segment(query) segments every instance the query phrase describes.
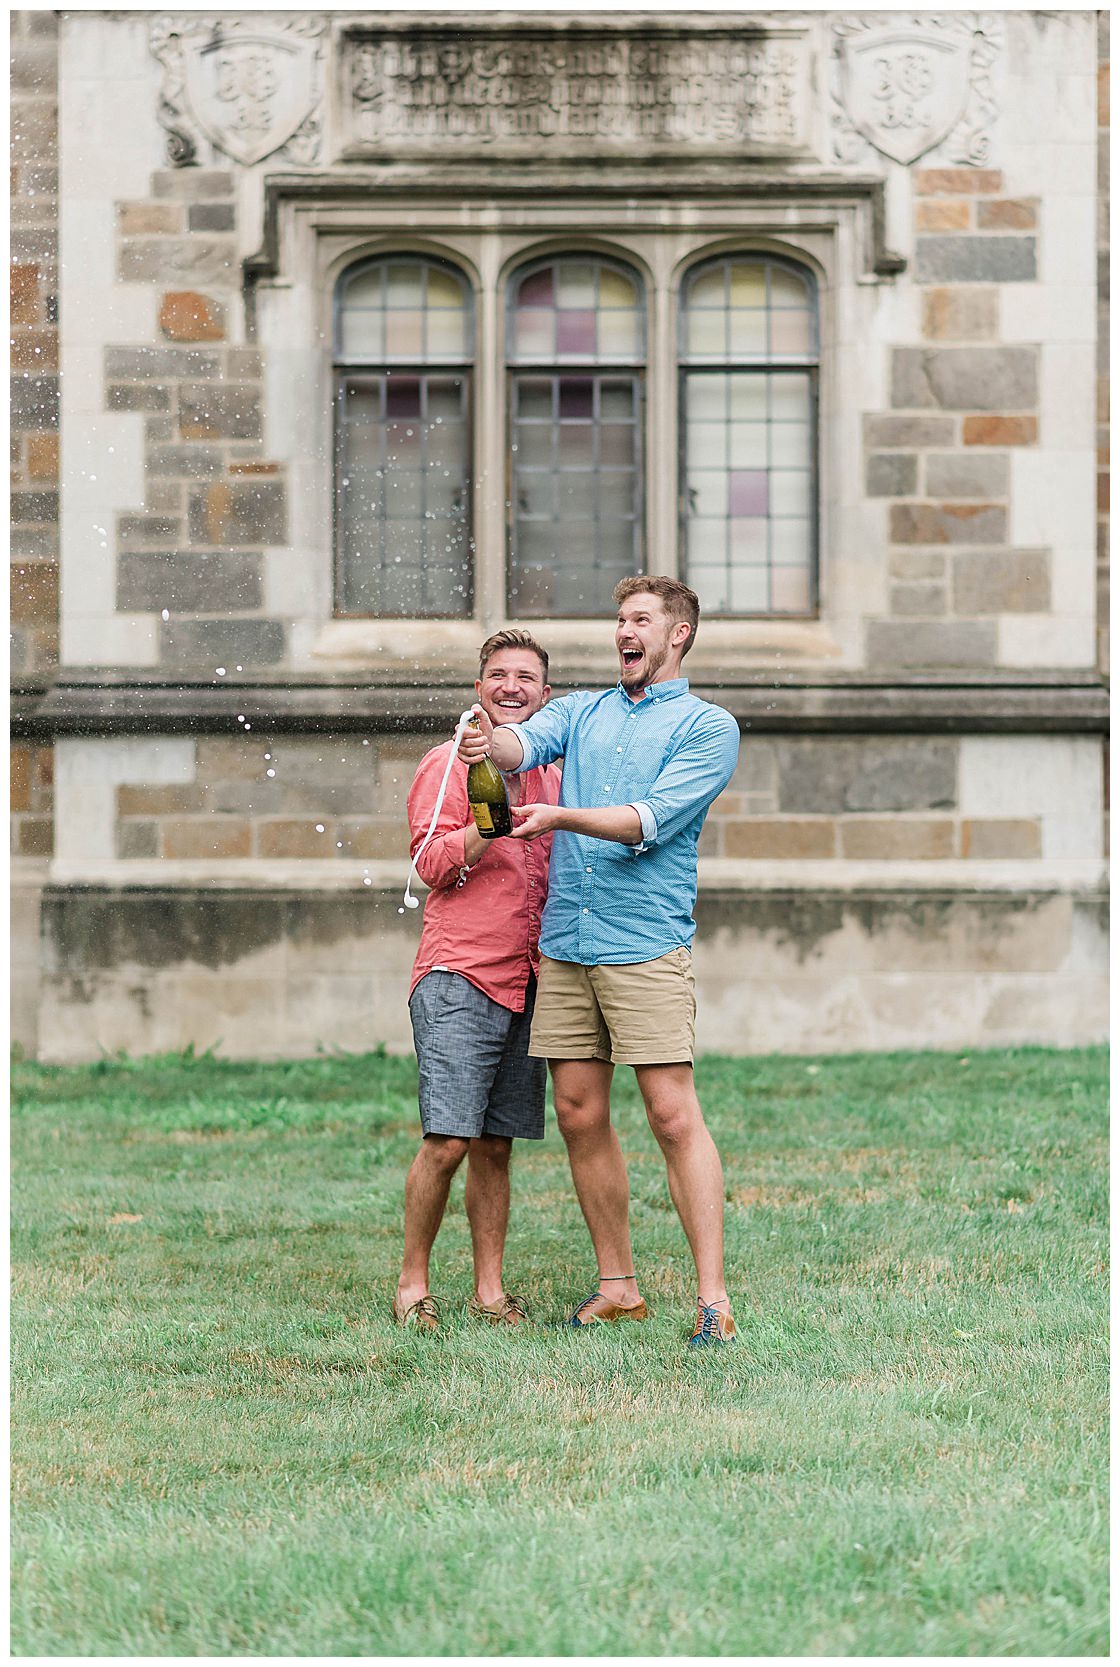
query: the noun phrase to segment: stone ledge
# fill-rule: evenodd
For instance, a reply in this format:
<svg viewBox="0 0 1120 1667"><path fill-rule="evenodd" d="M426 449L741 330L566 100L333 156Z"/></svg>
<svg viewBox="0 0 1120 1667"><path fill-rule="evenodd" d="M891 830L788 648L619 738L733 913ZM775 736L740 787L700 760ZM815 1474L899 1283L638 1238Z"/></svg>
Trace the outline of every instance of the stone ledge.
<svg viewBox="0 0 1120 1667"><path fill-rule="evenodd" d="M284 680L168 682L99 673L96 681L72 677L43 687L12 690L11 731L16 739L143 734L243 734L239 715L263 733L443 732L457 720L468 687L461 677L416 682L379 675L378 682ZM718 683L701 678L691 684L695 693L724 705L751 733L814 734L1108 733L1108 686L1094 673L1040 671L1019 675L996 672L971 678L960 674L787 676L770 673L730 673ZM609 686L613 671L603 667L601 676L587 675L571 687Z"/></svg>
<svg viewBox="0 0 1120 1667"><path fill-rule="evenodd" d="M1108 895L1108 867L1096 859L889 861L846 860L762 861L708 858L699 862L699 888L702 896L749 894L875 896L1042 896L1065 895L1100 898ZM409 870L407 859L394 860L264 860L256 859L89 861L56 859L50 863L46 887L53 893L182 893L270 895L368 892L401 900ZM413 881L416 895L425 895L423 882Z"/></svg>

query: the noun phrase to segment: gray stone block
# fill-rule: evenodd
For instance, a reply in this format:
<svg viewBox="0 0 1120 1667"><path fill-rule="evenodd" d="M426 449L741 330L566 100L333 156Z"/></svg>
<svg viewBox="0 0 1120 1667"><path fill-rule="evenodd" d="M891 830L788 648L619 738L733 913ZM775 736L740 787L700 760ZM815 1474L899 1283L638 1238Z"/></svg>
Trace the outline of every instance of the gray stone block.
<svg viewBox="0 0 1120 1667"><path fill-rule="evenodd" d="M13 491L10 496L10 518L13 523L33 523L56 522L58 518L59 495L57 490L41 491Z"/></svg>
<svg viewBox="0 0 1120 1667"><path fill-rule="evenodd" d="M283 622L273 619L215 619L175 620L164 623L161 633L160 660L166 666L207 668L213 672L222 666L229 668L238 664L251 668L277 664L284 659L285 635Z"/></svg>
<svg viewBox="0 0 1120 1667"><path fill-rule="evenodd" d="M912 453L878 453L868 457L866 467L866 492L869 497L907 497L917 493L917 456Z"/></svg>
<svg viewBox="0 0 1120 1667"><path fill-rule="evenodd" d="M1035 281L1037 274L1036 240L1033 236L919 236L916 241L915 279L919 283L944 282L993 282Z"/></svg>
<svg viewBox="0 0 1120 1667"><path fill-rule="evenodd" d="M890 506L890 535L891 543L929 545L944 544L965 545L1005 543L1007 536L1007 511L1003 507L984 504L927 504L903 503Z"/></svg>
<svg viewBox="0 0 1120 1667"><path fill-rule="evenodd" d="M956 614L968 616L1004 613L1036 613L1049 611L1051 590L1051 560L1049 552L1041 550L1000 550L957 553L953 560L953 603Z"/></svg>
<svg viewBox="0 0 1120 1667"><path fill-rule="evenodd" d="M890 591L890 610L893 616L914 618L943 616L947 611L947 601L943 584L932 582L894 584Z"/></svg>
<svg viewBox="0 0 1120 1667"><path fill-rule="evenodd" d="M219 448L184 444L153 447L149 450L145 459L146 472L150 475L175 476L193 478L211 478L221 474L224 469L224 458Z"/></svg>
<svg viewBox="0 0 1120 1667"><path fill-rule="evenodd" d="M955 808L957 800L958 742L954 739L906 737L888 740L868 737L832 739L791 739L775 742L779 776L779 806L782 813L832 814Z"/></svg>
<svg viewBox="0 0 1120 1667"><path fill-rule="evenodd" d="M108 347L105 353L105 374L108 381L168 380L180 378L199 379L217 377L221 374L221 361L218 351L207 349L164 347Z"/></svg>
<svg viewBox="0 0 1120 1667"><path fill-rule="evenodd" d="M286 489L282 481L250 478L191 488L188 505L189 533L191 544L208 546L279 545L287 542Z"/></svg>
<svg viewBox="0 0 1120 1667"><path fill-rule="evenodd" d="M222 609L251 610L261 607L262 589L259 555L221 554L146 553L124 552L118 557L116 603L120 612L168 610L173 613L211 613Z"/></svg>
<svg viewBox="0 0 1120 1667"><path fill-rule="evenodd" d="M966 453L930 454L926 459L926 496L950 499L981 499L1006 498L1009 487L1009 463L1006 455L995 452L978 453L973 449Z"/></svg>
<svg viewBox="0 0 1120 1667"><path fill-rule="evenodd" d="M904 449L912 447L945 446L953 444L956 438L956 423L950 416L905 416L866 414L863 419L864 441L866 448Z"/></svg>
<svg viewBox="0 0 1120 1667"><path fill-rule="evenodd" d="M253 380L262 377L264 373L264 365L263 356L259 350L248 348L226 348L225 353L225 373L228 378L235 381Z"/></svg>
<svg viewBox="0 0 1120 1667"><path fill-rule="evenodd" d="M203 203L190 205L188 212L188 227L190 231L203 231L216 232L233 231L235 227L234 205L230 203Z"/></svg>
<svg viewBox="0 0 1120 1667"><path fill-rule="evenodd" d="M118 518L117 539L119 549L166 549L177 544L182 529L179 520L170 517L157 515L123 515Z"/></svg>
<svg viewBox="0 0 1120 1667"><path fill-rule="evenodd" d="M120 244L118 260L118 275L121 282L163 283L188 288L211 285L235 286L238 270L235 241L231 238L205 239L195 236L181 239L167 237L127 239Z"/></svg>
<svg viewBox="0 0 1120 1667"><path fill-rule="evenodd" d="M941 578L945 574L947 558L943 550L913 550L902 548L889 551L888 570L891 577L898 580L909 582Z"/></svg>
<svg viewBox="0 0 1120 1667"><path fill-rule="evenodd" d="M1026 346L974 348L897 348L892 351L891 380L891 402L897 408L962 410L972 412L1000 412L1033 410L1038 404L1038 349Z"/></svg>
<svg viewBox="0 0 1120 1667"><path fill-rule="evenodd" d="M886 667L899 669L989 667L996 664L997 642L994 624L974 622L875 621L867 625L867 663L869 667Z"/></svg>
<svg viewBox="0 0 1120 1667"><path fill-rule="evenodd" d="M59 536L57 525L47 526L12 526L9 531L9 555L39 558L57 557Z"/></svg>
<svg viewBox="0 0 1120 1667"><path fill-rule="evenodd" d="M158 830L155 822L129 820L118 824L116 843L118 858L122 860L152 858L158 856Z"/></svg>
<svg viewBox="0 0 1120 1667"><path fill-rule="evenodd" d="M57 376L33 376L25 374L13 376L10 382L10 421L13 428L41 431L57 429L59 424L59 380Z"/></svg>
<svg viewBox="0 0 1120 1667"><path fill-rule="evenodd" d="M259 388L244 384L200 384L184 383L179 390L179 429L185 438L218 439L260 439L262 426Z"/></svg>
<svg viewBox="0 0 1120 1667"><path fill-rule="evenodd" d="M233 177L230 171L193 167L180 169L156 171L152 176L152 193L157 198L177 198L195 201L233 196Z"/></svg>
<svg viewBox="0 0 1120 1667"><path fill-rule="evenodd" d="M106 391L106 408L110 411L140 411L159 412L168 410L170 406L170 392L167 387L156 384L137 384L124 383L109 385Z"/></svg>

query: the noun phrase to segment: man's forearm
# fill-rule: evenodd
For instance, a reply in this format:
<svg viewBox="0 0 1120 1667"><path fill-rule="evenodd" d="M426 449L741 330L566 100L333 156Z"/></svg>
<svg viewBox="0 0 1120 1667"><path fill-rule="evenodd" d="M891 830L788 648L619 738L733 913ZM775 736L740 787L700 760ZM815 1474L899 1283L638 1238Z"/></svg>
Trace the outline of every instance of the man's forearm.
<svg viewBox="0 0 1120 1667"><path fill-rule="evenodd" d="M559 829L586 836L609 840L627 845L637 845L642 842L643 834L639 814L631 804L600 809L585 809L570 807L557 807L555 827Z"/></svg>
<svg viewBox="0 0 1120 1667"><path fill-rule="evenodd" d="M520 770L524 757L524 747L516 731L516 726L497 726L493 732L490 755L499 769L508 773L516 773Z"/></svg>

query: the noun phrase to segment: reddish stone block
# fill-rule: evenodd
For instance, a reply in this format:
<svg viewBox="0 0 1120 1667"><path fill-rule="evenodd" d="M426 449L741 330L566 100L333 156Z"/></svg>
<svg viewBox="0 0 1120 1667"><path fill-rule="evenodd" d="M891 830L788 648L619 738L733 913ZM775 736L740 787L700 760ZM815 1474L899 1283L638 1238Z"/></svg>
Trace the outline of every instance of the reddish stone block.
<svg viewBox="0 0 1120 1667"><path fill-rule="evenodd" d="M1034 416L999 416L982 414L965 417L963 427L963 440L965 445L1008 446L1024 446L1037 444L1038 435L1038 421Z"/></svg>
<svg viewBox="0 0 1120 1667"><path fill-rule="evenodd" d="M1035 200L1019 199L1000 199L977 202L977 227L982 230L1013 230L1034 229L1037 224L1037 204Z"/></svg>
<svg viewBox="0 0 1120 1667"><path fill-rule="evenodd" d="M990 544L1003 542L1006 536L1006 509L989 504L896 504L891 506L890 537L892 543L927 545L956 544Z"/></svg>
<svg viewBox="0 0 1120 1667"><path fill-rule="evenodd" d="M171 821L162 825L162 854L165 858L194 859L212 859L246 857L251 854L250 823L242 819L209 816L198 820Z"/></svg>
<svg viewBox="0 0 1120 1667"><path fill-rule="evenodd" d="M56 330L20 330L11 338L10 361L12 370L53 371L58 368L58 339Z"/></svg>
<svg viewBox="0 0 1120 1667"><path fill-rule="evenodd" d="M971 202L967 199L939 199L930 201L919 201L916 206L916 228L920 231L941 231L968 230L971 218Z"/></svg>
<svg viewBox="0 0 1120 1667"><path fill-rule="evenodd" d="M159 316L160 329L168 339L176 341L196 341L225 339L224 313L219 304L206 296L194 291L172 291L164 295Z"/></svg>
<svg viewBox="0 0 1120 1667"><path fill-rule="evenodd" d="M35 323L41 320L39 294L39 265L12 264L10 268L10 280L11 320L13 324Z"/></svg>
<svg viewBox="0 0 1120 1667"><path fill-rule="evenodd" d="M15 744L10 751L10 811L14 813L28 811L32 808L31 793L32 760L30 746Z"/></svg>
<svg viewBox="0 0 1120 1667"><path fill-rule="evenodd" d="M1002 189L1003 177L1000 171L968 168L920 169L916 176L916 191L920 196L995 195Z"/></svg>
<svg viewBox="0 0 1120 1667"><path fill-rule="evenodd" d="M39 480L54 480L58 479L59 455L59 438L57 434L30 435L27 440L27 467L29 478Z"/></svg>
<svg viewBox="0 0 1120 1667"><path fill-rule="evenodd" d="M52 562L13 563L10 570L11 604L11 616L14 623L42 623L53 624L57 621L59 600L58 565Z"/></svg>

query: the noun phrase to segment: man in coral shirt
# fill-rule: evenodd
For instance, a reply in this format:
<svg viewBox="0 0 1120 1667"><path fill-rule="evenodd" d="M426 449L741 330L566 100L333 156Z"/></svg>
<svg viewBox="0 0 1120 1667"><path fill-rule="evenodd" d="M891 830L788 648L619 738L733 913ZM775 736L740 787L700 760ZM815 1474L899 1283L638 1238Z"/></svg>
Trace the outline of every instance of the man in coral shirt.
<svg viewBox="0 0 1120 1667"><path fill-rule="evenodd" d="M444 1214L453 1175L467 1157L466 1207L472 1238L476 1290L469 1305L471 1313L493 1324L519 1324L527 1319L523 1305L503 1290L502 1263L509 1209L509 1165L513 1138L543 1139L546 1063L528 1057L528 1039L535 998L540 924L547 888L549 839L528 842L506 838L484 840L476 829L466 796L467 767L455 759L435 835L419 859L418 871L430 890L413 971L410 1010L418 1063L423 1141L405 1182L405 1255L392 1313L399 1324L437 1330L440 1311L429 1289L429 1257ZM526 631L506 630L489 637L482 647L476 696L493 724L518 724L537 712L549 697L547 654ZM413 855L426 836L453 740L428 752L418 769L407 801ZM557 803L561 773L550 765L506 778L511 803Z"/></svg>

